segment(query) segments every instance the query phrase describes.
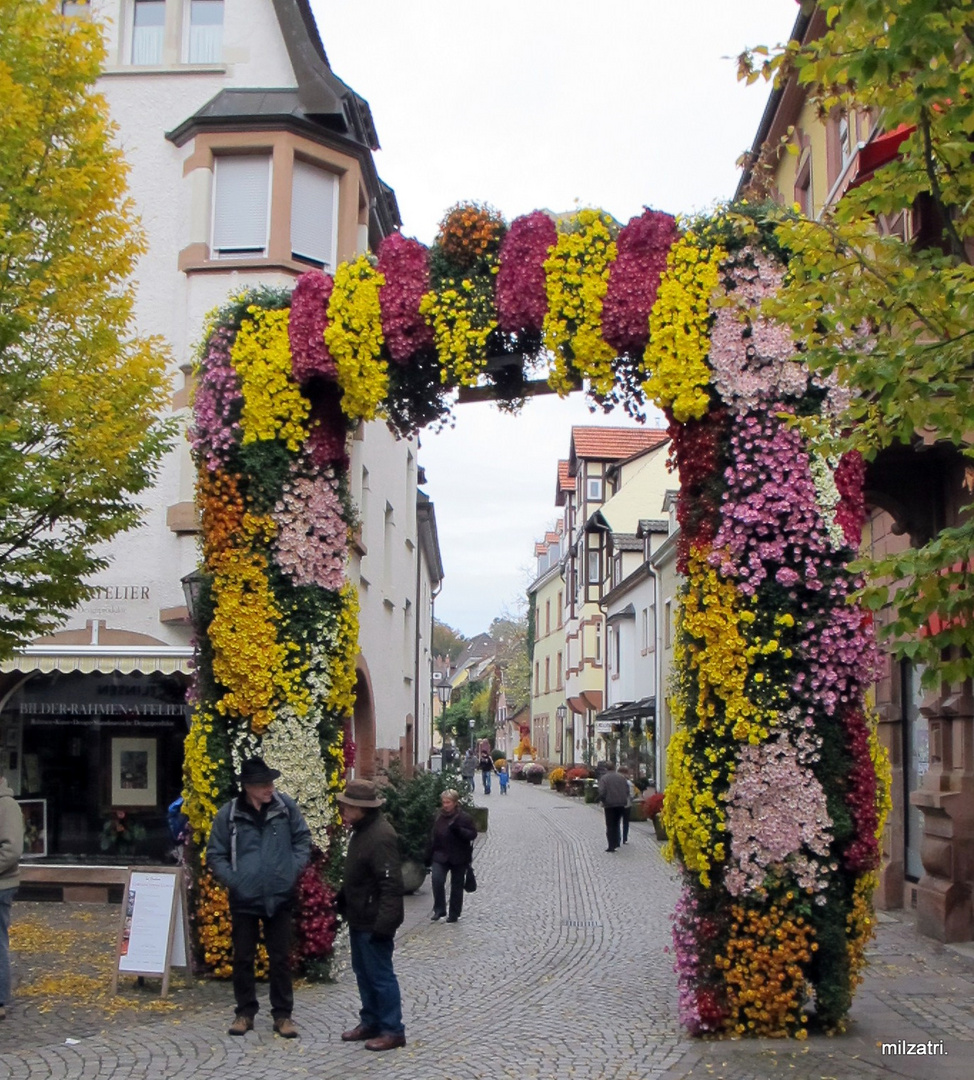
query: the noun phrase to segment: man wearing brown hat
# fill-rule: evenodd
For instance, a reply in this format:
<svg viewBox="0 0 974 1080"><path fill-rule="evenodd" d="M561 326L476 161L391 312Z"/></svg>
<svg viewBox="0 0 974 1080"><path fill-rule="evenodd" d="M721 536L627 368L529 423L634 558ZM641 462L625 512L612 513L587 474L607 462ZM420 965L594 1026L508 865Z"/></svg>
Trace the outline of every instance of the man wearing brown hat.
<svg viewBox="0 0 974 1080"><path fill-rule="evenodd" d="M352 780L338 797L344 822L351 827L351 837L345 862L343 885L338 897L339 909L349 927L352 965L361 998L360 1023L340 1036L345 1041L364 1041L366 1050L383 1051L406 1046L399 985L392 964L395 932L404 919L403 884L398 837L379 809L384 803L372 781Z"/></svg>
<svg viewBox="0 0 974 1080"><path fill-rule="evenodd" d="M281 772L268 767L261 757L244 760L240 775L241 793L221 808L214 821L206 851L206 865L228 890L232 925L233 983L237 1014L228 1034L242 1036L254 1028L254 1018L259 1008L256 995L255 968L259 929L262 922L269 963L269 995L275 1033L285 1038L298 1038L298 1032L291 1019L293 996L290 962L292 904L298 876L310 858L310 831L293 799L273 787Z"/></svg>

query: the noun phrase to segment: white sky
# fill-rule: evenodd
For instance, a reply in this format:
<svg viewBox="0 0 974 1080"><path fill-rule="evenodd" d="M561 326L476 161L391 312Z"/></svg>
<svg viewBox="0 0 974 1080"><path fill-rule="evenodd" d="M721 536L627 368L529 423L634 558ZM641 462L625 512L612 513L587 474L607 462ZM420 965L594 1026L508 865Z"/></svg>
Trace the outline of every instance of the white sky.
<svg viewBox="0 0 974 1080"><path fill-rule="evenodd" d="M400 0L310 0L334 72L369 102L382 148L376 157L379 175L396 190L405 234L430 244L445 210L458 201L488 201L509 219L540 207L562 212L577 205L602 207L623 223L647 206L673 213L699 210L733 195L739 176L734 162L752 142L770 90L762 82L748 88L736 82L736 56L746 47L785 40L799 11L793 0ZM533 545L558 517L554 502L558 459L567 457L572 424L630 424L625 415L591 415L581 395L571 399L539 398L514 419L485 404L459 406L454 430L422 436L420 460L427 473L426 491L434 502L446 577L435 615L469 637L486 629L494 617L517 606L534 571Z"/></svg>

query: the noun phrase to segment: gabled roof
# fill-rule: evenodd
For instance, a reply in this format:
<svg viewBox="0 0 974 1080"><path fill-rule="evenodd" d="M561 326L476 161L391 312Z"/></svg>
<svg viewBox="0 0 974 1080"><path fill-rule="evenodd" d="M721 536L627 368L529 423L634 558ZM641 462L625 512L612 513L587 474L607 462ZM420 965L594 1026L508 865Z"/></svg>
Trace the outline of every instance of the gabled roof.
<svg viewBox="0 0 974 1080"><path fill-rule="evenodd" d="M575 486L574 481L569 470L569 462L565 460L558 461L558 472L555 503L556 506L563 506L565 502L565 495L573 491Z"/></svg>
<svg viewBox="0 0 974 1080"><path fill-rule="evenodd" d="M569 462L569 473L576 476L579 459L617 462L629 458L646 450L657 446L668 438L667 430L641 427L618 427L576 426L572 428Z"/></svg>

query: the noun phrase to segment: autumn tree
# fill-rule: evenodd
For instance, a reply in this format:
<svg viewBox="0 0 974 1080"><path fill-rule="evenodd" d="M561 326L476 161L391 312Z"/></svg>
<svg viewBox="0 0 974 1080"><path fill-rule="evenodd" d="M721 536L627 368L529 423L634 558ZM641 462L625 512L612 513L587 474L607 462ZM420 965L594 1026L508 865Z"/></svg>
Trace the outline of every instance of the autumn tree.
<svg viewBox="0 0 974 1080"><path fill-rule="evenodd" d="M158 419L166 402L165 354L160 342L138 337L133 328L133 273L144 246L126 190L126 166L113 138L106 102L92 90L105 54L98 29L91 22L63 18L57 0L0 0L0 478L0 657L55 625L87 594L86 580L106 564L104 543L140 519L135 497L149 486L172 431Z"/></svg>
<svg viewBox="0 0 974 1080"><path fill-rule="evenodd" d="M896 157L813 221L785 214L777 235L790 254L790 279L777 304L777 314L792 326L812 368L836 374L853 390L846 443L871 456L895 443L912 443L924 431L955 447L966 462L966 488L974 489L974 265L974 156L974 7L966 0L844 0L827 6L827 31L811 43L756 49L740 58L744 78L797 79L809 92L823 119L838 112L869 111L882 131L906 134ZM927 666L927 681L974 675L974 651L970 646L974 624L974 513L968 504L958 520L921 547L872 563L867 603L876 610L890 602L894 616L886 630L899 654ZM922 209L925 234L912 244L882 232L882 221Z"/></svg>

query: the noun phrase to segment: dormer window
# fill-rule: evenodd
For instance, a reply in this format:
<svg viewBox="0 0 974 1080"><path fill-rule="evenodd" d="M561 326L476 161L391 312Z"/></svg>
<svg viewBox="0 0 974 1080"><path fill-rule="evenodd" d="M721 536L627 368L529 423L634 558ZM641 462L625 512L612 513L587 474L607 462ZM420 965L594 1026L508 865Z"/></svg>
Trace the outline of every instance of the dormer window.
<svg viewBox="0 0 974 1080"><path fill-rule="evenodd" d="M187 62L193 64L218 64L222 58L222 46L224 11L224 0L191 0L187 49Z"/></svg>
<svg viewBox="0 0 974 1080"><path fill-rule="evenodd" d="M220 156L214 162L213 224L211 250L216 258L243 258L262 257L266 254L269 226L269 199L271 175L271 156L260 155Z"/></svg>
<svg viewBox="0 0 974 1080"><path fill-rule="evenodd" d="M166 8L165 0L135 0L132 37L132 65L156 66L162 65Z"/></svg>

